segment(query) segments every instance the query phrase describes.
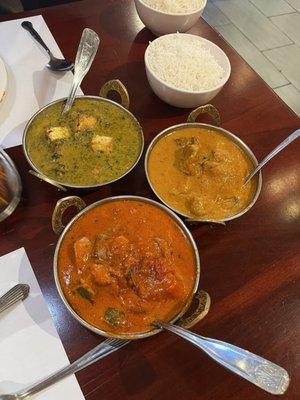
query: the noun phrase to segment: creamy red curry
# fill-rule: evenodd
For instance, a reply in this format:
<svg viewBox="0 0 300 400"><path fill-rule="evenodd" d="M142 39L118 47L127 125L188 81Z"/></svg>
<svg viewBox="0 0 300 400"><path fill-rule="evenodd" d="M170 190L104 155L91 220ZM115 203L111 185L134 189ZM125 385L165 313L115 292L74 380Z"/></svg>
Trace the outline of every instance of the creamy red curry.
<svg viewBox="0 0 300 400"><path fill-rule="evenodd" d="M77 220L67 232L61 245L58 257L58 270L60 283L65 296L70 305L85 321L107 332L120 333L128 333L143 332L152 329L151 323L158 319L169 320L180 312L188 300L195 285L196 271L196 261L193 247L179 226L170 215L156 206L141 201L127 200L116 200L95 207Z"/></svg>

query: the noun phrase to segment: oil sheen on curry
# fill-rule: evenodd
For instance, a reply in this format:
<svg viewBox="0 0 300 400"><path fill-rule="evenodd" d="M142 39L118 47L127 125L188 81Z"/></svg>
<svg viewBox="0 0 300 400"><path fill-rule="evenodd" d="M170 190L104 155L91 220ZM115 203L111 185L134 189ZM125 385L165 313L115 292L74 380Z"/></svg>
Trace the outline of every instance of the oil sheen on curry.
<svg viewBox="0 0 300 400"><path fill-rule="evenodd" d="M151 323L158 319L169 320L177 315L189 300L193 291L197 274L195 252L190 242L174 219L167 213L156 206L141 201L131 200L116 200L96 206L82 216L72 225L62 241L58 256L58 274L61 287L68 302L80 317L97 328L116 334L146 332L152 329Z"/></svg>
<svg viewBox="0 0 300 400"><path fill-rule="evenodd" d="M28 129L26 137L26 147L29 157L37 169L49 177L61 183L81 186L102 184L118 178L130 169L140 154L142 143L142 133L138 122L123 109L107 101L83 98L75 101L71 109L67 114L61 115L63 101L48 107L35 117Z"/></svg>
<svg viewBox="0 0 300 400"><path fill-rule="evenodd" d="M246 207L252 200L256 191L257 181L253 178L247 185L243 186L244 180L253 169L253 163L244 151L230 139L218 131L195 127L190 127L176 130L158 140L151 151L148 160L148 170L149 178L154 189L161 199L175 210L184 215L195 218L220 220L238 213Z"/></svg>

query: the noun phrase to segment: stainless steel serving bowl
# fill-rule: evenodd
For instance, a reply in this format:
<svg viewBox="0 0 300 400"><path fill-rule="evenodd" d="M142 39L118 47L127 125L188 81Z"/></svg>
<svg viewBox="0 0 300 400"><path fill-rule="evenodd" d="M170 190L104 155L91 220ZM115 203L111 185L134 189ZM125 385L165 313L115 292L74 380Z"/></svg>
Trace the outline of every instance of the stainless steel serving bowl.
<svg viewBox="0 0 300 400"><path fill-rule="evenodd" d="M253 163L254 168L257 166L258 162L255 156L249 147L239 138L232 133L218 126L220 123L220 116L218 111L213 105L204 105L206 106L201 106L191 112L186 123L175 125L168 128L156 135L149 145L146 152L144 166L148 182L155 195L167 206L177 213L189 219L190 215L182 213L173 207L162 198L153 185L149 176L148 163L150 154L153 148L161 138L175 131L191 127L204 128L222 133L240 147ZM217 222L226 222L240 217L252 208L259 196L262 185L262 176L260 171L257 175L257 185L255 195L251 201L244 209L237 213L223 219ZM207 113L212 117L214 125L195 122L198 116L203 113Z"/></svg>
<svg viewBox="0 0 300 400"><path fill-rule="evenodd" d="M45 106L35 113L25 126L22 142L23 150L26 158L32 169L29 172L38 178L46 182L55 186L61 190L66 191L66 188L81 189L91 189L110 184L122 178L130 172L137 164L143 152L144 146L144 140L143 131L141 126L133 114L128 110L130 103L129 96L126 87L118 80L112 80L105 83L100 90L99 96L90 96L86 95L80 96L76 96L76 99L91 99L112 104L120 109L128 115L137 125L140 129L140 133L141 145L139 153L132 166L121 175L112 180L92 185L74 185L63 181L59 181L45 175L34 163L31 159L26 146L26 139L29 127L37 116L46 109L60 102L64 102L67 98L63 98L52 102ZM115 91L121 96L121 104L106 98L107 94L111 91Z"/></svg>
<svg viewBox="0 0 300 400"><path fill-rule="evenodd" d="M11 215L17 206L20 200L22 190L22 186L20 177L18 172L13 162L4 150L0 148L0 163L4 169L6 177L6 182L8 190L8 204L0 210L0 222L7 218L10 214Z"/></svg>
<svg viewBox="0 0 300 400"><path fill-rule="evenodd" d="M99 205L118 200L132 200L144 202L155 206L167 213L183 231L187 239L190 243L194 251L196 264L196 273L194 285L189 297L186 303L182 309L170 322L175 322L187 328L195 324L207 314L210 306L210 299L207 293L199 289L200 267L200 260L198 250L194 240L191 234L179 217L168 208L161 204L147 198L128 195L130 196L119 196L106 198L87 206L81 198L76 196L69 196L58 201L54 210L52 218L52 227L55 233L60 235L55 251L53 266L54 270L54 278L58 292L64 304L76 320L81 324L90 330L100 335L107 337L114 337L126 339L138 339L148 337L160 332L160 329L154 329L146 332L122 334L113 334L100 329L87 322L77 314L68 302L61 287L58 274L58 258L61 245L64 240L66 234L73 224L81 217ZM73 205L80 211L65 227L62 223L62 218L64 211ZM195 311L187 318L183 317L190 307L194 299L198 304Z"/></svg>

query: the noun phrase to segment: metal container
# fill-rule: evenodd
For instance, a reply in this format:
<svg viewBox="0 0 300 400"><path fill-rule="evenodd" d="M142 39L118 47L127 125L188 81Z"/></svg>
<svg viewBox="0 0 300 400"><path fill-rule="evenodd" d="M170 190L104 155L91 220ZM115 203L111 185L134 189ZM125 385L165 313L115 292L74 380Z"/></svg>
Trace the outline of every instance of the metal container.
<svg viewBox="0 0 300 400"><path fill-rule="evenodd" d="M0 208L0 222L7 218L10 214L11 215L17 206L20 200L22 190L22 186L20 177L18 172L13 162L4 150L0 146L0 165L3 167L6 178L6 182L8 193L8 204L2 208Z"/></svg>
<svg viewBox="0 0 300 400"><path fill-rule="evenodd" d="M77 321L90 330L100 335L107 337L115 337L125 339L138 339L148 337L160 332L160 329L155 329L145 332L129 334L121 334L117 335L100 329L90 324L80 317L73 309L65 297L59 281L58 272L58 257L61 245L64 240L66 234L73 224L82 216L99 205L118 200L132 200L144 202L155 206L167 213L176 223L181 229L190 243L194 251L196 263L196 275L193 289L186 303L182 309L170 322L175 322L187 328L192 326L204 317L209 310L210 304L210 299L207 293L199 289L200 267L200 260L198 250L192 235L178 216L165 206L147 198L128 195L130 196L122 196L110 197L96 202L88 206L85 203L80 197L75 196L71 196L61 199L57 203L52 216L52 227L55 233L60 235L55 251L53 267L54 269L54 277L57 289L62 300L69 311ZM62 223L62 217L65 210L72 206L75 207L80 211L65 227ZM198 303L195 311L187 318L182 317L188 310L194 299Z"/></svg>
<svg viewBox="0 0 300 400"><path fill-rule="evenodd" d="M22 142L23 149L26 159L32 168L29 172L38 178L46 182L55 186L61 190L66 191L66 188L81 189L90 189L95 188L112 183L122 178L130 172L137 164L143 152L144 144L144 138L142 129L139 123L133 114L128 110L130 103L129 95L125 86L118 80L112 80L105 83L100 90L99 96L76 96L76 99L91 99L112 104L116 107L121 109L125 113L130 116L130 118L136 122L140 129L141 148L137 157L132 166L120 176L110 181L92 185L75 185L60 181L55 180L47 176L38 168L35 165L28 154L26 146L26 138L29 127L36 117L43 111L51 106L60 102L64 102L66 98L61 99L54 101L40 109L39 111L35 113L25 126ZM105 98L110 91L115 91L121 96L121 105L112 100Z"/></svg>
<svg viewBox="0 0 300 400"><path fill-rule="evenodd" d="M217 109L211 105L204 105L206 106L201 106L191 112L188 117L187 122L169 127L158 134L149 145L146 152L144 165L148 183L155 194L160 200L162 202L177 213L189 219L190 215L181 212L174 208L163 199L155 189L149 177L148 164L149 156L156 143L163 137L175 131L185 128L194 127L212 130L219 132L226 136L242 149L247 155L253 163L254 168L257 166L258 162L255 156L249 147L239 138L232 133L220 127L220 115ZM259 197L262 185L262 178L261 171L259 171L257 179L257 185L255 195L249 204L242 210L240 212L225 218L217 222L226 222L237 218L241 216L251 209ZM214 125L195 122L198 116L203 113L207 113L212 117Z"/></svg>

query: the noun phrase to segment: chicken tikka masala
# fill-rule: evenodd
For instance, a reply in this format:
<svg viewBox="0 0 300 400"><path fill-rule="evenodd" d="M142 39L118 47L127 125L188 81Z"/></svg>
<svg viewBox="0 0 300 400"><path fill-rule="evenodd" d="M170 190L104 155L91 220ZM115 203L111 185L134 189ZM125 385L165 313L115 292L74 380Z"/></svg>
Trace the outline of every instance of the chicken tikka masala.
<svg viewBox="0 0 300 400"><path fill-rule="evenodd" d="M191 243L174 219L159 207L142 201L129 200L115 200L98 205L87 212L71 225L62 242L58 256L58 271L60 283L66 299L78 315L87 322L105 331L117 334L143 332L153 329L152 322L159 319L169 320L177 315L187 303L194 289L197 273L195 252Z"/></svg>

